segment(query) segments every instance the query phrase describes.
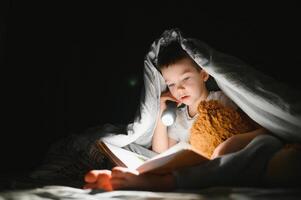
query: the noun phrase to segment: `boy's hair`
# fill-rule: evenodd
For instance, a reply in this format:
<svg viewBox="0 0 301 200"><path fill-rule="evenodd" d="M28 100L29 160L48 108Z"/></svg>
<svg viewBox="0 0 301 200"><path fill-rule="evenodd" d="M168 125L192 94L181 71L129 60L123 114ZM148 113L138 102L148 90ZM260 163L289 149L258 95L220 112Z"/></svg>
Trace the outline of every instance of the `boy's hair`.
<svg viewBox="0 0 301 200"><path fill-rule="evenodd" d="M201 71L202 69L189 55L181 46L179 42L177 41L172 41L166 46L161 46L161 48L158 55L157 66L157 67L161 74L161 69L168 67L173 64L174 64L183 59L187 58L191 60L192 64L192 65L197 71ZM205 84L208 90L211 91L216 91L220 90L215 80L210 76L209 77Z"/></svg>
<svg viewBox="0 0 301 200"><path fill-rule="evenodd" d="M181 60L186 58L190 59L194 67L199 71L201 70L201 69L195 61L189 56L187 52L183 49L178 41L174 41L165 46L161 46L161 48L158 55L158 59L157 66L160 71L161 71L162 68L170 67L169 66L176 63Z"/></svg>

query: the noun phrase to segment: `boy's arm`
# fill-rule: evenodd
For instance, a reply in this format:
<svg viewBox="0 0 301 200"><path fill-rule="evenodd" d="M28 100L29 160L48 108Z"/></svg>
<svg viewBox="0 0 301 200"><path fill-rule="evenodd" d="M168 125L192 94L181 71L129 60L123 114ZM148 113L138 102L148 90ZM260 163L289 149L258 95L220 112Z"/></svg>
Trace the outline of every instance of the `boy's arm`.
<svg viewBox="0 0 301 200"><path fill-rule="evenodd" d="M214 151L211 157L211 159L213 159L219 156L226 154L235 152L240 150L241 149L242 149L252 141L256 136L268 133L268 132L265 128L261 127L258 128L252 131L236 135L233 136L229 138L219 145L218 146Z"/></svg>
<svg viewBox="0 0 301 200"><path fill-rule="evenodd" d="M178 141L173 139L169 137L169 148L173 146L178 143Z"/></svg>
<svg viewBox="0 0 301 200"><path fill-rule="evenodd" d="M160 118L159 117L154 133L152 140L152 150L158 153L161 153L177 143L177 141L169 137L168 136L167 132L167 128L162 122Z"/></svg>
<svg viewBox="0 0 301 200"><path fill-rule="evenodd" d="M160 116L162 115L159 115L159 119L157 120L157 124L153 135L152 142L152 150L158 153L160 153L168 149L169 147L169 140L167 132L167 128L162 122Z"/></svg>
<svg viewBox="0 0 301 200"><path fill-rule="evenodd" d="M163 112L166 108L166 102L167 100L176 101L176 100L171 94L169 91L165 91L167 92L162 93L160 99L160 110L157 121L156 127L153 135L152 142L152 150L158 153L160 153L166 150L170 147L177 143L176 142L176 141L168 137L167 130L167 128L163 123L161 119L161 116Z"/></svg>

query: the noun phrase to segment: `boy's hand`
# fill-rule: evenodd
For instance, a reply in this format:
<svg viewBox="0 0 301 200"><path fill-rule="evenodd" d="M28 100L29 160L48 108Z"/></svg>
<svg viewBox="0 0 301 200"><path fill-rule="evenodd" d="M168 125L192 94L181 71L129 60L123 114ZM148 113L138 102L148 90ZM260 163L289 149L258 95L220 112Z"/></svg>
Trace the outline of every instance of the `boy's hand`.
<svg viewBox="0 0 301 200"><path fill-rule="evenodd" d="M240 146L238 140L236 143L236 138L233 136L223 142L218 145L214 150L213 154L211 155L211 159L213 159L226 154L234 152L240 149L242 147Z"/></svg>
<svg viewBox="0 0 301 200"><path fill-rule="evenodd" d="M174 98L168 89L167 91L162 93L160 99L160 111L161 115L162 113L166 108L167 107L166 105L166 101L170 100L171 101L177 102L179 106L179 102L180 103L175 97Z"/></svg>
<svg viewBox="0 0 301 200"><path fill-rule="evenodd" d="M238 151L242 149L250 143L256 136L264 134L267 134L267 130L263 128L258 128L256 130L240 134L235 135L229 138L217 146L213 153L211 157L211 159L213 159L222 155L229 154L227 153L232 153Z"/></svg>
<svg viewBox="0 0 301 200"><path fill-rule="evenodd" d="M214 151L212 155L211 154L211 159L213 159L222 155L235 152L241 149L246 145L244 139L244 137L241 137L240 133L239 135L235 135L229 138L217 146Z"/></svg>

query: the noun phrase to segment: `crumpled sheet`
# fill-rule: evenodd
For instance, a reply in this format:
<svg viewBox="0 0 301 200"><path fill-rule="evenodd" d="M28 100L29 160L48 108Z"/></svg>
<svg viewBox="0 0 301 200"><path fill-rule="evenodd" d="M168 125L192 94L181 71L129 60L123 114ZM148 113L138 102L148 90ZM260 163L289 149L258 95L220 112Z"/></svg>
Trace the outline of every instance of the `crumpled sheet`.
<svg viewBox="0 0 301 200"><path fill-rule="evenodd" d="M225 199L240 200L264 199L269 200L282 200L301 199L301 192L300 188L261 188L228 187L217 187L204 189L196 191L185 191L163 192L142 191L126 190L120 190L109 192L104 192L101 190L85 190L71 187L52 185L44 187L24 190L5 191L0 193L0 200L4 200L8 199L13 200L64 200L115 200L119 199L138 200L155 200L153 199L162 200L208 200L206 199L215 200Z"/></svg>

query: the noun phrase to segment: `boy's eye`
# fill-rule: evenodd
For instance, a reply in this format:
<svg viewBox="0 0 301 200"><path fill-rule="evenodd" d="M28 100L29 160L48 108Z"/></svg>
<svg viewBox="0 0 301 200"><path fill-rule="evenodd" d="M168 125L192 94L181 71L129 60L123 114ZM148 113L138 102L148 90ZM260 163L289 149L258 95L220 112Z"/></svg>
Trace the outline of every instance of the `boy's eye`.
<svg viewBox="0 0 301 200"><path fill-rule="evenodd" d="M191 77L186 77L182 80L187 80Z"/></svg>
<svg viewBox="0 0 301 200"><path fill-rule="evenodd" d="M167 86L170 88L174 86L174 84L168 84Z"/></svg>

